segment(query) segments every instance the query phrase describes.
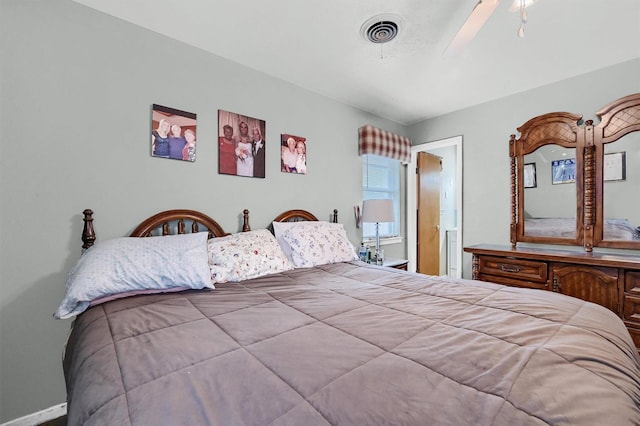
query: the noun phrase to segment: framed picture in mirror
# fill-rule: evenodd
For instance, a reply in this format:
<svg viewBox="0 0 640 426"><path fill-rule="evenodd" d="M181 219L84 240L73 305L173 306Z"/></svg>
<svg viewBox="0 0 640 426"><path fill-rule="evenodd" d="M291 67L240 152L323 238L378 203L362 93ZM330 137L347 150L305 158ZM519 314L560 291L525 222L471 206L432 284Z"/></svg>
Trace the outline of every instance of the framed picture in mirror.
<svg viewBox="0 0 640 426"><path fill-rule="evenodd" d="M552 184L556 184L575 183L576 173L576 161L574 157L570 159L552 160Z"/></svg>
<svg viewBox="0 0 640 426"><path fill-rule="evenodd" d="M537 188L536 173L536 163L525 163L524 166L524 188Z"/></svg>
<svg viewBox="0 0 640 426"><path fill-rule="evenodd" d="M626 152L616 152L614 153L609 153L604 155L604 181L621 181L626 180Z"/></svg>

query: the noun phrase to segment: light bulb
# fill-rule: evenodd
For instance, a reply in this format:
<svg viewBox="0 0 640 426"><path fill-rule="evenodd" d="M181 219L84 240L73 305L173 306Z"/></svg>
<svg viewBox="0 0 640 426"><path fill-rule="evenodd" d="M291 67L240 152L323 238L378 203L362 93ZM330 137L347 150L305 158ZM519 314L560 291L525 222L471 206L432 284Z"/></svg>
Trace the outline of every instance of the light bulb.
<svg viewBox="0 0 640 426"><path fill-rule="evenodd" d="M520 22L521 20L520 26L518 30L518 37L523 38L524 36L524 24L526 23L528 19L527 14L525 9L526 7L526 2L525 0L521 0L520 3Z"/></svg>

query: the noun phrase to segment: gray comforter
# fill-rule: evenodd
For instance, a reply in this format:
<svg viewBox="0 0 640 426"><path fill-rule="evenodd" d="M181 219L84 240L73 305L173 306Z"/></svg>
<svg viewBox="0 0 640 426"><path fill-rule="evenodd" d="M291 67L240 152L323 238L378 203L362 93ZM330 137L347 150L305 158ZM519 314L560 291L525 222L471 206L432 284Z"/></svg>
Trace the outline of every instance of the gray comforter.
<svg viewBox="0 0 640 426"><path fill-rule="evenodd" d="M69 424L126 425L518 425L533 424L614 425L640 424L640 374L637 354L623 323L611 312L594 304L545 291L511 288L483 282L436 278L355 262L300 269L234 284L219 285L216 290L130 297L95 306L78 317L69 340L64 364L67 383Z"/></svg>

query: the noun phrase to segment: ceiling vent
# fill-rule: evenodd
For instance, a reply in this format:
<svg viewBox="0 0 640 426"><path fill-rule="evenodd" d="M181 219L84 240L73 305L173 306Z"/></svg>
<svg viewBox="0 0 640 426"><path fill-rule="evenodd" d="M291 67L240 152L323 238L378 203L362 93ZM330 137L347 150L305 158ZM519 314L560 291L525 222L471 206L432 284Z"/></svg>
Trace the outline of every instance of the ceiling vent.
<svg viewBox="0 0 640 426"><path fill-rule="evenodd" d="M372 17L363 24L361 28L362 37L366 40L373 43L386 43L392 40L397 36L403 25L402 19L396 15L390 14L384 14Z"/></svg>

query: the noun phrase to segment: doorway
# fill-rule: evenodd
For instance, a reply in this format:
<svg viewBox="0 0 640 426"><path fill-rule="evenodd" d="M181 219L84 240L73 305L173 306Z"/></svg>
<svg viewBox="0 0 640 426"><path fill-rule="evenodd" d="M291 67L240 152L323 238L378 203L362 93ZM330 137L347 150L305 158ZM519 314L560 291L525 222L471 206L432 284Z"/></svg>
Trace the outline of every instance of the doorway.
<svg viewBox="0 0 640 426"><path fill-rule="evenodd" d="M417 152L416 183L417 227L417 250L416 271L423 274L432 275L441 275L440 234L441 225L440 210L442 164L442 158L426 151Z"/></svg>
<svg viewBox="0 0 640 426"><path fill-rule="evenodd" d="M408 170L416 170L418 154L420 152L428 152L443 158L443 169L441 182L440 233L438 254L440 254L440 274L458 278L462 278L462 206L462 135L413 146L411 150L411 159ZM417 225L417 184L412 172L411 177L407 179L407 254L409 261L409 270L417 271L418 234Z"/></svg>

